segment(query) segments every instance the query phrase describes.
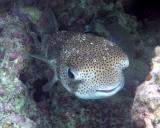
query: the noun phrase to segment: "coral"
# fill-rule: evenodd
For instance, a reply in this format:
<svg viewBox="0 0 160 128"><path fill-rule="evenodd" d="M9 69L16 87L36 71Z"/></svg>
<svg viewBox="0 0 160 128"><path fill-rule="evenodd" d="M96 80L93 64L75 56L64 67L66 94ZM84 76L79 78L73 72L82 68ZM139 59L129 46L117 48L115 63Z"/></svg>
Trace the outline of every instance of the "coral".
<svg viewBox="0 0 160 128"><path fill-rule="evenodd" d="M152 69L149 73L147 77L145 82L143 83L137 88L133 104L132 109L132 117L136 124L137 125L143 124L144 126L142 127L151 128L158 128L160 124L160 94L159 89L160 87L159 82L160 64L160 53L159 55L160 48L158 45L155 49L155 56L152 60ZM137 127L139 127L138 125Z"/></svg>
<svg viewBox="0 0 160 128"><path fill-rule="evenodd" d="M23 29L24 28L18 18L10 15L5 15L0 17L0 24L1 28L0 37L0 85L0 127L5 128L9 127L14 128L24 127L25 128L31 128L35 127L35 123L26 116L25 109L26 96L25 85L19 80L19 76L21 71L26 65L28 61L27 57L24 52L26 52L29 47L30 41L27 35ZM26 43L27 45L28 43L28 48L27 47Z"/></svg>
<svg viewBox="0 0 160 128"><path fill-rule="evenodd" d="M0 127L5 128L9 127L14 128L33 128L41 126L50 128L51 127L52 127L50 122L49 124L49 119L46 119L48 115L44 116L43 112L39 111L39 108L33 100L31 96L33 95L28 92L30 86L25 82L26 80L23 74L23 71L27 69L30 62L30 58L28 57L28 53L31 49L33 46L33 42L32 38L28 35L25 24L19 20L19 17L12 15L4 14L6 15L0 16L0 71ZM20 79L24 79L23 83ZM44 106L46 105L41 105Z"/></svg>

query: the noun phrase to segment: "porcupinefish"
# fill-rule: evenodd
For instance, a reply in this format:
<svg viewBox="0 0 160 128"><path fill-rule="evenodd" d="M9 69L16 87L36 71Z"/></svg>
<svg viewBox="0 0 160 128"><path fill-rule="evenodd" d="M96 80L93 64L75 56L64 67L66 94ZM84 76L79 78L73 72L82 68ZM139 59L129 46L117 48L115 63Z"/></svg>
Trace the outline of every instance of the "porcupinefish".
<svg viewBox="0 0 160 128"><path fill-rule="evenodd" d="M124 85L124 75L123 70L129 66L129 60L127 55L123 51L123 50L114 43L102 37L95 36L87 34L83 34L70 32L56 32L53 36L51 43L53 47L49 47L50 51L54 49L57 50L57 55L56 63L57 63L55 71L57 75L54 77L59 78L53 80L59 80L62 84L69 92L82 99L99 99L112 96L122 89Z"/></svg>

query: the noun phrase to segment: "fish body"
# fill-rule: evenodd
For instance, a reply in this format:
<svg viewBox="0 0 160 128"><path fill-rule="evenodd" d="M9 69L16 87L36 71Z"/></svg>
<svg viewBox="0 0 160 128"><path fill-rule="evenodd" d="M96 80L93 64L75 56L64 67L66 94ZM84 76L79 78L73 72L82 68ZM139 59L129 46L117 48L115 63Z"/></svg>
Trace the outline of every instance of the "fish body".
<svg viewBox="0 0 160 128"><path fill-rule="evenodd" d="M123 50L114 43L105 39L106 38L91 35L78 33L68 32L58 32L53 35L52 41L53 47L50 47L50 51L54 51L52 50L55 49L57 57L57 71L58 77L62 84L69 92L82 99L99 99L112 96L122 89L124 85L124 77L123 70L129 66L129 60L127 55L123 51Z"/></svg>

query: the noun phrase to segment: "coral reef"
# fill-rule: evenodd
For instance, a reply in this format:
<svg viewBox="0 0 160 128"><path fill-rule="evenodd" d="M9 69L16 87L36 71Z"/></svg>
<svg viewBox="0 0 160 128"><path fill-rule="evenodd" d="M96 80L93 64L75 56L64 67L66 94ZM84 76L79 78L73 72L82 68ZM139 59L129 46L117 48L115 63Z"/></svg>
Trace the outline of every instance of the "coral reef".
<svg viewBox="0 0 160 128"><path fill-rule="evenodd" d="M42 105L44 107L40 109L38 108L40 108L35 102L32 97L32 96L29 91L29 86L22 72L27 69L28 66L30 62L30 58L28 56L28 52L33 49L31 49L33 45L33 41L31 37L29 36L24 23L16 16L15 15L3 14L4 15L0 15L0 128L40 128L40 126L50 128L52 128L50 121L47 116L50 115L45 111L43 111L43 109L47 105L43 104ZM48 114L43 114L46 113Z"/></svg>
<svg viewBox="0 0 160 128"><path fill-rule="evenodd" d="M3 10L0 16L0 127L5 128L9 127L14 128L54 128L107 128L135 128L132 124L131 114L130 112L132 106L132 116L135 121L139 123L138 125L153 125L159 128L159 109L158 107L159 101L155 95L159 97L159 93L154 91L158 88L159 76L149 84L149 80L143 83L137 90L133 106L132 105L135 89L144 79L149 70L150 66L149 65L152 54L153 47L159 42L159 33L150 31L152 33L147 33L142 31L138 32L139 24L134 16L131 16L125 13L121 0L71 0L67 1L63 0L17 0L21 6L18 10L11 8L12 3L8 5L6 9L0 8ZM129 56L130 62L130 67L125 71L126 75L126 85L120 93L108 99L91 101L87 100L83 101L72 96L64 89L60 83L56 83L50 92L44 92L42 89L45 84L54 76L53 72L48 65L41 61L26 56L28 52L46 56L48 43L50 43L49 39L53 32L59 30L64 30L90 33L104 37L115 42L126 51ZM11 0L5 1L1 0L0 5L7 3ZM13 15L7 10L12 10ZM154 64L158 62L153 59ZM55 50L50 48L50 52ZM3 11L8 11L7 14ZM151 91L151 94L147 91Z"/></svg>
<svg viewBox="0 0 160 128"><path fill-rule="evenodd" d="M26 113L25 112L25 106L27 97L26 92L26 88L24 84L19 80L19 75L21 70L25 67L28 62L27 55L26 57L25 53L27 50L26 44L28 44L28 49L30 43L29 39L27 35L23 29L23 25L19 20L17 17L15 17L5 14L7 15L0 16L0 27L1 31L0 32L0 127L5 128L9 127L18 128L18 127L31 128L35 127L35 123L27 117Z"/></svg>
<svg viewBox="0 0 160 128"><path fill-rule="evenodd" d="M135 122L137 127L140 128L140 127L151 128L159 128L160 126L160 87L159 83L160 67L160 48L158 45L155 49L155 56L152 60L152 69L145 79L147 80L143 83L137 88L133 104L132 109L132 117Z"/></svg>

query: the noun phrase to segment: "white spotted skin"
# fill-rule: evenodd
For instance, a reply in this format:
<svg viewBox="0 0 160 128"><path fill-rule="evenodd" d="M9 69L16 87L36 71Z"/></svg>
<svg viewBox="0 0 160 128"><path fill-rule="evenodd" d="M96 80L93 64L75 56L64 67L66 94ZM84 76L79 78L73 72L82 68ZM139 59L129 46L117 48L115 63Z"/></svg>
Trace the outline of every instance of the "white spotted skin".
<svg viewBox="0 0 160 128"><path fill-rule="evenodd" d="M127 56L120 47L119 47L112 42L105 39L101 37L83 34L75 33L70 33L64 32L62 33L57 33L57 35L61 36L65 36L62 47L61 47L59 59L59 70L59 74L60 80L62 84L69 92L82 99L100 99L108 97L115 95L118 91L122 89L124 85L124 77L123 70L129 66L129 61Z"/></svg>

